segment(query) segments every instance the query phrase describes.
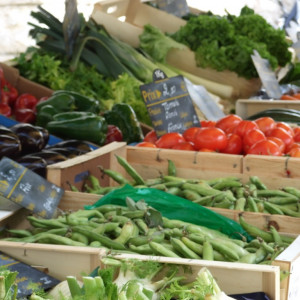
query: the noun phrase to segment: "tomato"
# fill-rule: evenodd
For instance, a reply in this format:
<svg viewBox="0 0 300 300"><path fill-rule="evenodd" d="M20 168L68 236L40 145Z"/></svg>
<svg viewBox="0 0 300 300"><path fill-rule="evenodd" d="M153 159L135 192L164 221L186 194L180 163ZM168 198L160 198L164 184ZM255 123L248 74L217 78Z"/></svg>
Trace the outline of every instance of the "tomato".
<svg viewBox="0 0 300 300"><path fill-rule="evenodd" d="M284 129L288 132L293 136L295 135L293 134L295 134L293 129L288 123L284 122L277 122L276 126L277 128L279 127Z"/></svg>
<svg viewBox="0 0 300 300"><path fill-rule="evenodd" d="M282 153L285 153L285 150L286 146L284 142L280 138L274 137L267 137L267 140L270 140L274 142L278 145L280 150L281 150Z"/></svg>
<svg viewBox="0 0 300 300"><path fill-rule="evenodd" d="M118 142L123 141L123 135L121 131L118 126L112 125L108 125L107 133L106 134L106 138L104 144L108 144L115 141Z"/></svg>
<svg viewBox="0 0 300 300"><path fill-rule="evenodd" d="M273 118L269 117L263 117L256 119L255 122L258 126L259 129L267 136L269 136L270 132L276 127L276 122Z"/></svg>
<svg viewBox="0 0 300 300"><path fill-rule="evenodd" d="M143 140L145 142L155 143L156 142L158 138L156 134L155 130L152 130L148 132L145 136Z"/></svg>
<svg viewBox="0 0 300 300"><path fill-rule="evenodd" d="M300 133L300 127L295 127L293 128L294 134L295 135L297 134Z"/></svg>
<svg viewBox="0 0 300 300"><path fill-rule="evenodd" d="M216 121L208 120L202 120L200 121L201 127L215 127L216 125Z"/></svg>
<svg viewBox="0 0 300 300"><path fill-rule="evenodd" d="M235 128L242 120L243 119L239 116L234 114L231 114L227 115L217 121L215 126L218 128L222 129L225 133L232 133L233 128Z"/></svg>
<svg viewBox="0 0 300 300"><path fill-rule="evenodd" d="M279 147L275 142L265 139L267 140L263 140L259 141L250 147L246 154L267 155L276 156L282 156L282 152L281 152Z"/></svg>
<svg viewBox="0 0 300 300"><path fill-rule="evenodd" d="M242 152L243 144L242 139L239 135L231 133L233 134L227 134L227 146L221 151L222 153L233 154L241 154Z"/></svg>
<svg viewBox="0 0 300 300"><path fill-rule="evenodd" d="M295 97L287 94L283 94L280 98L280 100L300 100Z"/></svg>
<svg viewBox="0 0 300 300"><path fill-rule="evenodd" d="M35 109L35 107L38 101L36 97L31 94L27 93L22 93L24 94L19 95L15 102L14 107L15 110L23 109L24 108Z"/></svg>
<svg viewBox="0 0 300 300"><path fill-rule="evenodd" d="M210 149L216 151L221 151L226 148L227 144L227 137L223 130L219 128L213 127L204 127L199 129L195 136L194 143L195 149L198 150L202 148L205 148Z"/></svg>
<svg viewBox="0 0 300 300"><path fill-rule="evenodd" d="M249 131L242 137L243 145L243 149L244 153L247 153L248 149L253 145L259 141L264 140L266 139L265 134L259 129L253 129Z"/></svg>
<svg viewBox="0 0 300 300"><path fill-rule="evenodd" d="M173 149L180 150L195 151L195 150L194 146L192 142L188 142L189 141L185 142L182 142L177 144L170 148Z"/></svg>
<svg viewBox="0 0 300 300"><path fill-rule="evenodd" d="M175 145L179 143L184 142L186 141L183 136L183 135L177 132L170 132L172 133L167 133L160 137L155 143L158 148L165 148L169 149L173 147Z"/></svg>
<svg viewBox="0 0 300 300"><path fill-rule="evenodd" d="M144 147L157 148L157 147L154 143L148 142L142 141L144 142L141 142L135 145L138 147Z"/></svg>
<svg viewBox="0 0 300 300"><path fill-rule="evenodd" d="M202 148L197 151L202 152L217 152L213 150L211 150L213 149Z"/></svg>
<svg viewBox="0 0 300 300"><path fill-rule="evenodd" d="M27 108L21 108L23 109L16 110L15 113L15 117L16 121L23 123L27 123L34 124L36 120L36 114L34 110Z"/></svg>
<svg viewBox="0 0 300 300"><path fill-rule="evenodd" d="M10 117L12 115L12 111L10 106L8 104L4 103L0 103L0 114L6 117Z"/></svg>
<svg viewBox="0 0 300 300"><path fill-rule="evenodd" d="M16 88L11 84L9 82L5 81L5 83L2 87L2 93L7 95L8 97L8 103L10 106L14 106L13 105L16 100L18 96L18 92Z"/></svg>
<svg viewBox="0 0 300 300"><path fill-rule="evenodd" d="M257 124L253 121L247 120L242 120L235 128L233 132L241 136L242 137L250 131L250 130L257 129L259 128Z"/></svg>
<svg viewBox="0 0 300 300"><path fill-rule="evenodd" d="M271 131L270 136L277 137L281 139L282 139L286 146L287 148L290 144L294 143L294 140L292 135L284 129L280 127L276 127Z"/></svg>
<svg viewBox="0 0 300 300"><path fill-rule="evenodd" d="M195 136L198 131L201 127L191 127L187 129L183 132L183 137L184 137L186 141L194 143Z"/></svg>
<svg viewBox="0 0 300 300"><path fill-rule="evenodd" d="M287 151L287 155L289 155L291 157L300 157L300 147L294 147L296 148L292 148L288 153Z"/></svg>

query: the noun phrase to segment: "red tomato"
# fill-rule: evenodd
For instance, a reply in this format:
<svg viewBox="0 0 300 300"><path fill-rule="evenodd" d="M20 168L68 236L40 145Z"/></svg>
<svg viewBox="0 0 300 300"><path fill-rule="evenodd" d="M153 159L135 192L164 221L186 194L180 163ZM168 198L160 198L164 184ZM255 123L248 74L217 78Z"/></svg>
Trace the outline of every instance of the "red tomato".
<svg viewBox="0 0 300 300"><path fill-rule="evenodd" d="M196 150L198 150L204 148L210 149L216 151L222 151L227 145L227 137L223 130L219 128L213 127L204 127L199 129L195 136L194 145Z"/></svg>
<svg viewBox="0 0 300 300"><path fill-rule="evenodd" d="M9 82L5 81L5 83L2 87L2 92L8 96L9 102L8 104L11 106L13 106L13 105L16 100L18 96L18 92L16 88L11 84Z"/></svg>
<svg viewBox="0 0 300 300"><path fill-rule="evenodd" d="M262 140L252 145L246 154L266 155L277 156L282 156L282 152L280 150L278 145L274 142L266 139L267 140Z"/></svg>
<svg viewBox="0 0 300 300"><path fill-rule="evenodd" d="M115 141L118 142L123 141L123 135L121 130L117 126L113 125L108 125L107 133L106 134L106 138L104 144L108 144Z"/></svg>
<svg viewBox="0 0 300 300"><path fill-rule="evenodd" d="M202 152L217 152L213 150L211 150L213 149L202 148L197 151Z"/></svg>
<svg viewBox="0 0 300 300"><path fill-rule="evenodd" d="M38 101L36 97L31 94L27 93L24 93L20 95L19 96L16 100L14 105L14 109L17 110L25 108L34 109Z"/></svg>
<svg viewBox="0 0 300 300"><path fill-rule="evenodd" d="M180 150L195 151L195 149L192 142L182 142L177 144L170 148L173 149Z"/></svg>
<svg viewBox="0 0 300 300"><path fill-rule="evenodd" d="M243 142L242 144L242 139L239 135L231 133L233 134L227 134L227 146L221 151L222 153L233 154L241 154L243 146L242 148Z"/></svg>
<svg viewBox="0 0 300 300"><path fill-rule="evenodd" d="M300 127L294 127L293 130L294 131L294 135L298 135L296 134L300 133Z"/></svg>
<svg viewBox="0 0 300 300"><path fill-rule="evenodd" d="M300 142L300 130L298 133L297 130L293 137L295 142Z"/></svg>
<svg viewBox="0 0 300 300"><path fill-rule="evenodd" d="M0 103L0 114L4 116L9 117L12 115L12 111L10 106L8 104L4 103Z"/></svg>
<svg viewBox="0 0 300 300"><path fill-rule="evenodd" d="M296 148L300 148L300 143L295 142L291 144L287 147L286 147L285 151L286 153L290 151L291 149Z"/></svg>
<svg viewBox="0 0 300 300"><path fill-rule="evenodd" d="M242 120L235 128L233 132L241 136L242 137L250 131L250 130L257 129L259 128L257 124L253 121L247 120Z"/></svg>
<svg viewBox="0 0 300 300"><path fill-rule="evenodd" d="M273 118L269 117L263 117L256 119L255 122L258 126L261 131L267 136L269 136L270 132L276 127L276 122Z"/></svg>
<svg viewBox="0 0 300 300"><path fill-rule="evenodd" d="M215 127L216 125L216 121L208 120L202 120L200 121L201 127Z"/></svg>
<svg viewBox="0 0 300 300"><path fill-rule="evenodd" d="M287 155L289 155L291 157L300 157L300 148L298 147L294 147L296 148L292 148L288 153L287 151Z"/></svg>
<svg viewBox="0 0 300 300"><path fill-rule="evenodd" d="M243 149L244 153L247 153L248 149L257 142L266 139L265 134L259 129L253 129L249 131L242 137L243 145Z"/></svg>
<svg viewBox="0 0 300 300"><path fill-rule="evenodd" d="M154 143L148 142L142 141L144 142L141 142L135 145L138 147L144 147L157 148L157 147Z"/></svg>
<svg viewBox="0 0 300 300"><path fill-rule="evenodd" d="M175 145L179 143L184 142L186 141L183 136L183 135L177 132L170 132L172 133L167 133L160 137L155 143L158 148L165 148L169 149L173 147Z"/></svg>
<svg viewBox="0 0 300 300"><path fill-rule="evenodd" d="M293 136L294 136L294 132L293 129L288 123L284 122L277 122L276 127L279 127L284 129L288 132Z"/></svg>
<svg viewBox="0 0 300 300"><path fill-rule="evenodd" d="M277 137L281 139L282 139L286 146L287 148L290 144L294 143L294 140L292 135L284 129L280 127L276 127L271 131L270 136Z"/></svg>
<svg viewBox="0 0 300 300"><path fill-rule="evenodd" d="M276 137L267 137L267 140L270 140L274 142L278 145L280 150L281 150L282 153L285 153L285 150L286 146L284 142L282 142L284 141Z"/></svg>
<svg viewBox="0 0 300 300"><path fill-rule="evenodd" d="M227 115L217 121L215 126L218 128L222 129L225 133L231 133L234 127L235 128L242 120L243 119L239 116L234 114L231 114Z"/></svg>
<svg viewBox="0 0 300 300"><path fill-rule="evenodd" d="M183 132L183 137L184 137L186 141L194 143L195 136L198 131L201 127L191 127L187 129Z"/></svg>
<svg viewBox="0 0 300 300"><path fill-rule="evenodd" d="M158 138L156 134L155 130L152 130L148 132L145 136L143 140L145 142L155 143L156 142Z"/></svg>
<svg viewBox="0 0 300 300"><path fill-rule="evenodd" d="M15 117L16 121L23 123L27 123L34 124L36 120L36 113L31 109L27 108L23 108L15 111Z"/></svg>

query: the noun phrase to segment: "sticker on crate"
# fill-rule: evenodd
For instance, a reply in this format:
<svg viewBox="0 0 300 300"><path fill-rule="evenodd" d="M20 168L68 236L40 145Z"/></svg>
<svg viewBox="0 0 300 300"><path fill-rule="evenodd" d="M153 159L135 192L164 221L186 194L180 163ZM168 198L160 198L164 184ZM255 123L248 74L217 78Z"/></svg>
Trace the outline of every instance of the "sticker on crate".
<svg viewBox="0 0 300 300"><path fill-rule="evenodd" d="M6 157L3 157L0 162L0 195L39 215L40 216L46 218L51 218L55 212L59 202L65 190L57 186L25 167Z"/></svg>
<svg viewBox="0 0 300 300"><path fill-rule="evenodd" d="M152 124L158 137L170 132L176 132L183 133L188 128L196 126L200 127L200 123L183 77L182 75L168 78L162 70L156 69L153 73L153 82L146 84L140 86L140 90L152 122Z"/></svg>
<svg viewBox="0 0 300 300"><path fill-rule="evenodd" d="M29 296L33 293L34 290L40 290L42 289L46 291L61 282L60 281L33 267L29 265L14 259L1 252L0 253L0 264L1 270L8 270L11 272L17 272L16 280L17 288L18 286L17 299Z"/></svg>

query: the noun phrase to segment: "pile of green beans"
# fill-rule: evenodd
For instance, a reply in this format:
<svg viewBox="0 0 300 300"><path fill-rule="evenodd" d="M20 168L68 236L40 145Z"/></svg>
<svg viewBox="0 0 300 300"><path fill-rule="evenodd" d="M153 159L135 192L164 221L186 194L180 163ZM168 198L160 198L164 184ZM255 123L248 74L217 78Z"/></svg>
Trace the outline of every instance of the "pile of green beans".
<svg viewBox="0 0 300 300"><path fill-rule="evenodd" d="M187 179L176 176L176 166L170 159L168 162L168 174L153 178L144 180L130 164L123 158L117 156L118 161L128 174L133 180L131 182L119 173L113 170L100 168L102 173L108 175L120 185L116 187L101 187L98 178L92 175L88 176L83 192L99 194L105 194L126 184L141 188L155 188L181 197L207 207L223 208L241 211L259 212L272 214L285 215L295 217L300 217L300 189L293 187L285 187L282 189L268 189L266 185L256 176L249 177L249 182L243 184L240 178L233 176L212 179L208 180L202 179Z"/></svg>
<svg viewBox="0 0 300 300"><path fill-rule="evenodd" d="M270 264L294 239L278 233L273 226L269 233L247 223L241 214L240 219L240 224L254 239L249 242L233 239L218 231L201 226L179 220L175 220L162 217L160 223L156 225L149 221L149 207L141 210L111 204L107 204L91 210L80 210L67 213L52 219L43 219L33 216L27 216L32 227L28 229L12 229L6 231L11 235L3 240L19 242L57 244L70 246L95 247L104 248L113 252L137 253L147 255L157 255L161 256L236 262Z"/></svg>

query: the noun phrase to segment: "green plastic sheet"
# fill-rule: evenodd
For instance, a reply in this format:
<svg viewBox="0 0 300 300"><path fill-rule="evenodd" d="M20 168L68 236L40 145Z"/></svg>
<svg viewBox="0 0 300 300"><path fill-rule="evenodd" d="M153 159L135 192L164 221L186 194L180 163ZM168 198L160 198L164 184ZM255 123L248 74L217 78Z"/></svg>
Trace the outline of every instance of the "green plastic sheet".
<svg viewBox="0 0 300 300"><path fill-rule="evenodd" d="M232 238L241 239L245 237L249 242L252 238L237 222L212 211L200 205L183 198L152 188L135 188L129 185L125 185L123 188L116 189L102 197L92 205L85 206L85 209L93 209L106 204L114 204L124 206L126 206L126 198L129 197L136 202L143 199L148 205L158 210L164 217L171 219L176 219L195 224L205 226L212 229L218 230Z"/></svg>

